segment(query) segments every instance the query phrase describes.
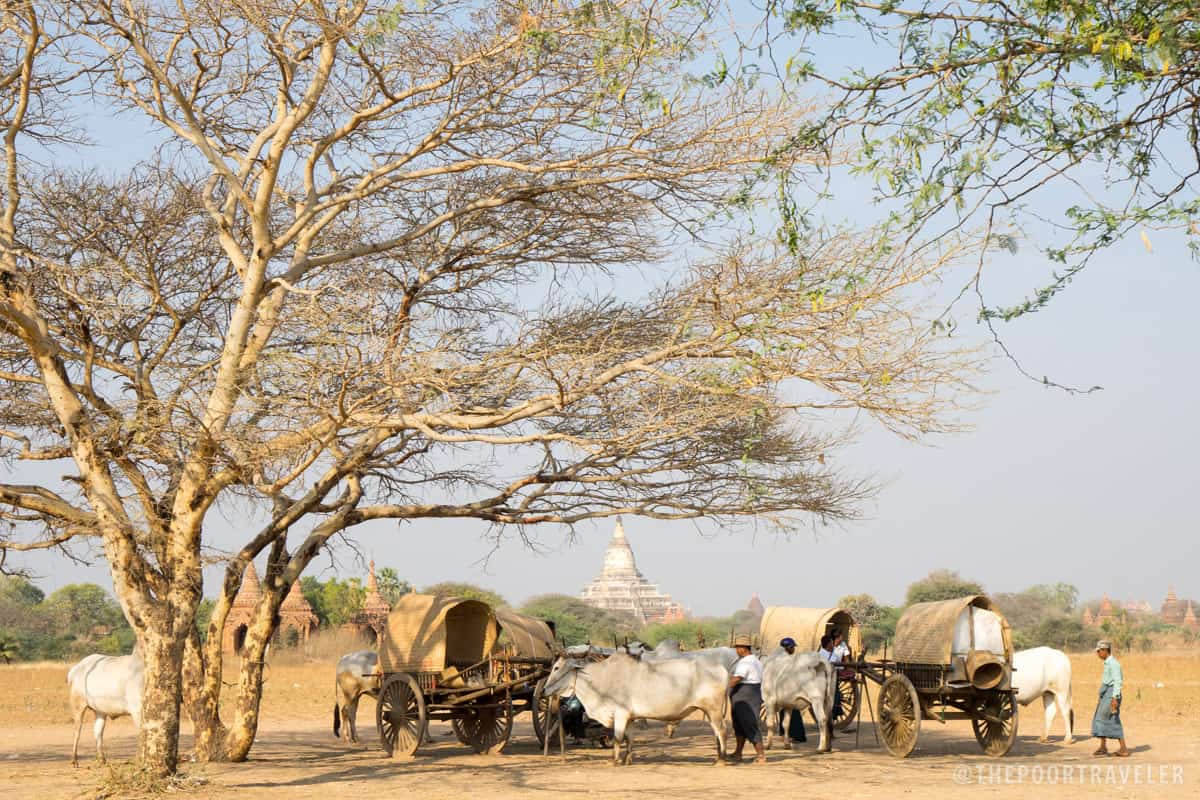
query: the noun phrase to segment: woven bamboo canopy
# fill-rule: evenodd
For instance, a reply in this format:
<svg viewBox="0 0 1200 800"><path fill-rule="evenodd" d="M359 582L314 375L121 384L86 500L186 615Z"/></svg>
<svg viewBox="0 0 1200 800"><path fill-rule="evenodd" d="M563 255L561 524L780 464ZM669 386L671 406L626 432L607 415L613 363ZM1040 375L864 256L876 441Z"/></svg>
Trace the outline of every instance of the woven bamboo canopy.
<svg viewBox="0 0 1200 800"><path fill-rule="evenodd" d="M462 668L476 664L487 658L494 648L499 632L496 617L489 605L481 601L452 597L410 593L402 596L388 617L384 636L380 644L379 660L382 672L440 672L451 666Z"/></svg>
<svg viewBox="0 0 1200 800"><path fill-rule="evenodd" d="M988 610L1000 617L1006 662L1011 664L1012 650L1010 626L998 606L985 595L972 595L960 598L914 604L905 611L898 622L895 631L894 657L897 661L916 664L945 665L951 663L956 621L961 613L970 607Z"/></svg>
<svg viewBox="0 0 1200 800"><path fill-rule="evenodd" d="M544 620L520 614L507 609L498 609L495 613L502 635L501 646L507 646L514 655L526 658L553 659L555 655L556 645L553 632L548 624Z"/></svg>
<svg viewBox="0 0 1200 800"><path fill-rule="evenodd" d="M795 640L800 651L816 651L819 647L822 636L840 629L846 636L846 642L855 656L861 655L862 650L860 629L850 612L841 608L829 608L823 609L774 606L767 608L760 623L759 642L764 652L772 651L777 647L780 640L789 636Z"/></svg>

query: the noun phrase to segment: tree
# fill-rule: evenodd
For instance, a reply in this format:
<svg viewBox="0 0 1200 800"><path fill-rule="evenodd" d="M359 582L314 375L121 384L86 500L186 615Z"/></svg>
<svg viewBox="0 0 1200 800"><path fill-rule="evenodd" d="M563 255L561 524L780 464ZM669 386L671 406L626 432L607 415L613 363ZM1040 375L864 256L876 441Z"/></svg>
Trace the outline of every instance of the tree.
<svg viewBox="0 0 1200 800"><path fill-rule="evenodd" d="M895 627L901 613L899 608L879 604L871 594L857 594L842 597L838 602L838 606L849 611L860 627L864 650L868 652L877 651L894 636Z"/></svg>
<svg viewBox="0 0 1200 800"><path fill-rule="evenodd" d="M870 625L882 617L884 613L884 606L878 603L872 595L863 593L864 594L848 595L838 600L838 606L847 610L859 625Z"/></svg>
<svg viewBox="0 0 1200 800"><path fill-rule="evenodd" d="M378 572L377 583L380 594L389 604L394 607L399 598L405 594L412 592L413 588L409 582L400 579L396 570L390 567L384 567Z"/></svg>
<svg viewBox="0 0 1200 800"><path fill-rule="evenodd" d="M925 577L909 585L906 594L906 605L917 603L951 599L983 593L982 585L977 582L964 579L955 571L939 568Z"/></svg>
<svg viewBox="0 0 1200 800"><path fill-rule="evenodd" d="M6 631L0 630L0 657L5 664L9 664L20 655L22 649L21 644L17 636Z"/></svg>
<svg viewBox="0 0 1200 800"><path fill-rule="evenodd" d="M351 621L361 609L366 593L359 578L350 578L342 581L334 577L322 582L314 577L307 576L301 579L301 590L321 624L336 627Z"/></svg>
<svg viewBox="0 0 1200 800"><path fill-rule="evenodd" d="M451 596L479 600L495 608L504 607L508 605L502 596L492 590L463 582L442 582L425 587L421 592L427 594Z"/></svg>
<svg viewBox="0 0 1200 800"><path fill-rule="evenodd" d="M1067 651L1085 651L1094 645L1095 638L1083 625L1081 619L1060 615L1046 617L1029 631L1013 631L1014 647L1021 649L1037 646L1048 646Z"/></svg>
<svg viewBox="0 0 1200 800"><path fill-rule="evenodd" d="M61 633L78 637L87 635L96 626L111 628L124 627L126 623L120 607L104 589L94 583L68 584L49 595L44 602L47 610Z"/></svg>
<svg viewBox="0 0 1200 800"><path fill-rule="evenodd" d="M152 775L176 769L180 707L186 692L199 758L246 759L258 728L265 652L287 591L322 549L373 519L471 518L496 526L567 524L625 513L669 519L757 520L784 530L853 517L873 486L839 471L832 456L849 432L814 417L841 409L864 411L904 437L958 429L953 416L976 359L945 344L923 312L924 285L967 251L956 243L935 254L908 253L867 232L815 231L781 245L751 235L764 159L776 170L801 169L809 153L781 150L803 112L746 83L694 83L684 65L714 52L688 8L636 0L582 5L506 0L407 9L388 2L244 2L229 6L49 1L22 5L3 18L4 212L0 216L0 443L15 460L53 462L66 481L0 485L7 550L69 548L82 539L101 545L120 602L142 648L147 676L138 759ZM65 119L66 94L142 119L167 141L128 172L49 170L21 149L71 147L93 121ZM202 594L206 515L233 501L254 504L269 518L229 555L203 643L194 626ZM221 718L221 633L248 563L266 551L262 598L248 629L229 726ZM668 265L671 279L619 300L596 288L627 272ZM717 246L693 235L719 217L724 231Z"/></svg>
<svg viewBox="0 0 1200 800"><path fill-rule="evenodd" d="M677 641L683 646L689 648L724 646L731 642L731 637L737 627L733 617L692 619L675 622L650 624L638 633L638 638L650 646L655 646L668 638ZM757 634L757 626L750 632Z"/></svg>
<svg viewBox="0 0 1200 800"><path fill-rule="evenodd" d="M0 601L6 601L21 607L29 607L36 606L46 598L44 592L26 578L19 576L0 575Z"/></svg>
<svg viewBox="0 0 1200 800"><path fill-rule="evenodd" d="M981 307L985 320L1010 319L1041 309L1076 276L1096 251L1139 229L1148 248L1147 227L1185 228L1196 247L1200 150L1195 147L1200 111L1195 79L1200 65L1200 23L1191 0L1128 0L1049 3L1038 0L974 3L921 1L905 3L846 0L785 0L768 6L799 39L798 53L788 60L789 78L817 81L836 96L829 110L803 127L797 139L831 146L843 136L859 143L855 168L875 181L881 199L900 201L891 223L909 233L950 229L981 221L996 244L1014 251L1022 225L1031 221L1050 235L1045 254L1063 266L1024 302L1008 307ZM882 69L842 73L819 54L834 33L870 38L872 48L893 53L895 61ZM1043 189L1053 186L1073 192L1076 200L1063 211L1058 196L1038 202Z"/></svg>
<svg viewBox="0 0 1200 800"><path fill-rule="evenodd" d="M637 636L637 624L632 615L620 614L595 607L580 599L569 595L547 594L530 598L520 609L520 613L553 621L557 637L569 645L590 643L608 644Z"/></svg>
<svg viewBox="0 0 1200 800"><path fill-rule="evenodd" d="M1077 607L1078 590L1072 584L1058 583L1053 585L1043 584L1033 586L1019 593L1000 593L993 595L992 599L1003 609L1006 618L1012 627L1014 633L1031 634L1045 622L1051 619L1070 617Z"/></svg>
<svg viewBox="0 0 1200 800"><path fill-rule="evenodd" d="M197 607L196 622L196 627L199 636L202 642L207 638L209 626L215 605L215 601L210 598L203 598Z"/></svg>

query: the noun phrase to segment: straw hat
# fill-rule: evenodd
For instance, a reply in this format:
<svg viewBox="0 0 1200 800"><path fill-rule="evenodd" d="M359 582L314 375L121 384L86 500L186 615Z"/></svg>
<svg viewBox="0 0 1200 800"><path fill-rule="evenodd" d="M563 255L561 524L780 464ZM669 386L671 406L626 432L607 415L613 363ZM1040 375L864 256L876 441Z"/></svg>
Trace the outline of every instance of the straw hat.
<svg viewBox="0 0 1200 800"><path fill-rule="evenodd" d="M733 643L733 647L741 647L752 648L752 642L751 637L747 634L739 634L734 637Z"/></svg>
<svg viewBox="0 0 1200 800"><path fill-rule="evenodd" d="M1096 651L1105 650L1112 652L1112 646L1110 640L1099 640L1095 648Z"/></svg>

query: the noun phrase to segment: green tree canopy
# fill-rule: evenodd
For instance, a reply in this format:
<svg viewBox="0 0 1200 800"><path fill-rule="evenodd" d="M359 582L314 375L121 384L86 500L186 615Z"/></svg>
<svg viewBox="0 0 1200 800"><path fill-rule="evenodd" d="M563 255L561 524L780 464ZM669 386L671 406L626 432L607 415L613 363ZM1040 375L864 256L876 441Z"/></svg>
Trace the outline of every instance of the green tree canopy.
<svg viewBox="0 0 1200 800"><path fill-rule="evenodd" d="M908 587L906 595L906 606L916 603L945 600L983 593L983 588L980 583L962 578L956 570L940 569L932 572L925 577L913 583Z"/></svg>
<svg viewBox="0 0 1200 800"><path fill-rule="evenodd" d="M880 604L871 594L861 593L863 594L847 595L839 599L838 606L849 611L857 623L864 626L874 622L883 616L885 607Z"/></svg>
<svg viewBox="0 0 1200 800"><path fill-rule="evenodd" d="M2 630L0 630L0 660L7 664L20 657L22 646L16 634Z"/></svg>
<svg viewBox="0 0 1200 800"><path fill-rule="evenodd" d="M894 636L895 626L900 614L900 609L881 604L871 595L863 593L845 596L838 601L838 606L849 611L860 626L864 648L868 653L880 650L884 643Z"/></svg>
<svg viewBox="0 0 1200 800"><path fill-rule="evenodd" d="M361 609L366 593L361 580L357 577L341 580L333 577L323 582L312 576L306 576L301 579L301 590L317 617L321 625L338 626L349 622Z"/></svg>
<svg viewBox="0 0 1200 800"><path fill-rule="evenodd" d="M412 585L407 581L401 580L396 570L390 567L384 567L377 573L377 582L380 594L390 605L394 606L398 599L402 596L413 591Z"/></svg>
<svg viewBox="0 0 1200 800"><path fill-rule="evenodd" d="M44 592L26 578L15 576L0 575L0 601L6 601L18 606L30 607L41 603L45 598Z"/></svg>
<svg viewBox="0 0 1200 800"><path fill-rule="evenodd" d="M689 648L724 646L730 644L731 634L737 630L737 624L732 617L716 617L647 625L637 636L649 646L656 646L661 642L668 639L676 640L683 646ZM757 635L757 624L752 632Z"/></svg>
<svg viewBox="0 0 1200 800"><path fill-rule="evenodd" d="M635 638L638 634L638 625L632 616L610 612L595 607L576 597L558 594L547 594L531 598L519 609L520 613L554 621L556 628L556 635L570 645L590 642L607 646L612 644L614 639L622 641L626 638Z"/></svg>
<svg viewBox="0 0 1200 800"><path fill-rule="evenodd" d="M127 624L121 608L108 592L99 586L91 583L65 585L52 593L44 602L47 610L58 627L60 632L79 637L88 635L95 627L106 627L114 630Z"/></svg>
<svg viewBox="0 0 1200 800"><path fill-rule="evenodd" d="M47 597L39 587L22 578L10 578L0 581L0 638L9 644L9 659L32 660L73 660L91 653L117 655L132 652L134 637L119 605L101 586L88 583L64 586Z"/></svg>
<svg viewBox="0 0 1200 800"><path fill-rule="evenodd" d="M508 605L505 599L498 593L489 589L464 582L452 582L448 581L437 583L426 587L421 591L426 594L452 596L470 599L480 600L490 605L494 608L506 607Z"/></svg>

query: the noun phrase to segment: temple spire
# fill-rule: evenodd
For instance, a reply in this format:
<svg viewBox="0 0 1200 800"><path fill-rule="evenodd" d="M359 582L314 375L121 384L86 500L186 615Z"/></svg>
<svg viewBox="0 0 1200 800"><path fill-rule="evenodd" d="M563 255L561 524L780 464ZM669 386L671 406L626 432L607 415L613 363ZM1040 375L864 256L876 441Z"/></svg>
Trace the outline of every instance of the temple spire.
<svg viewBox="0 0 1200 800"><path fill-rule="evenodd" d="M683 618L683 609L667 595L659 591L658 587L644 577L637 567L633 551L625 531L622 521L617 519L610 540L605 550L600 575L582 590L581 597L591 605L609 610L631 614L640 622L672 621Z"/></svg>

